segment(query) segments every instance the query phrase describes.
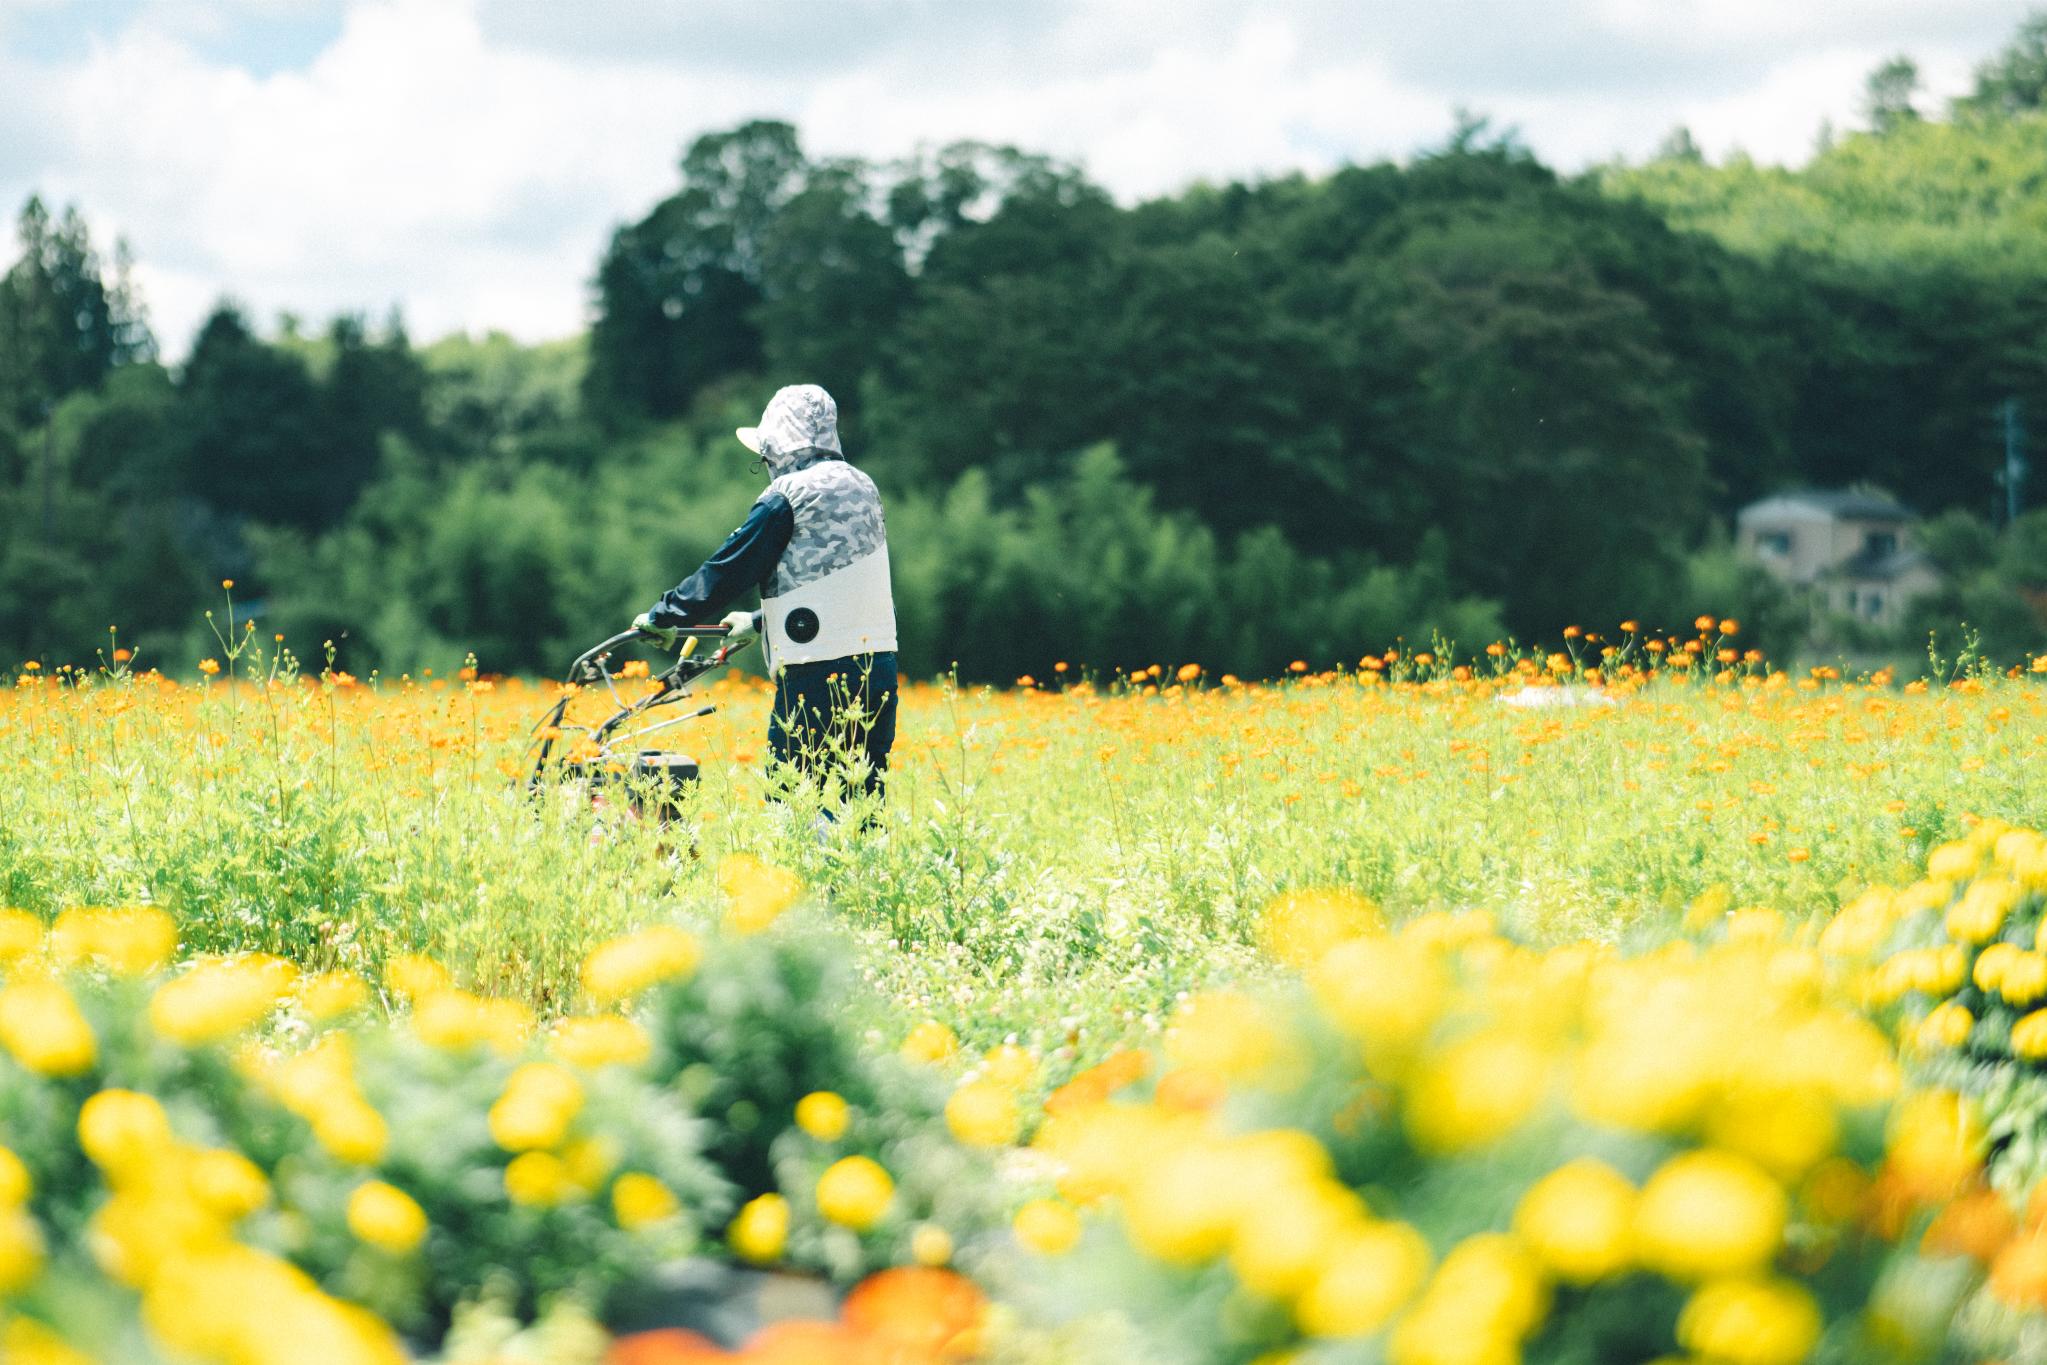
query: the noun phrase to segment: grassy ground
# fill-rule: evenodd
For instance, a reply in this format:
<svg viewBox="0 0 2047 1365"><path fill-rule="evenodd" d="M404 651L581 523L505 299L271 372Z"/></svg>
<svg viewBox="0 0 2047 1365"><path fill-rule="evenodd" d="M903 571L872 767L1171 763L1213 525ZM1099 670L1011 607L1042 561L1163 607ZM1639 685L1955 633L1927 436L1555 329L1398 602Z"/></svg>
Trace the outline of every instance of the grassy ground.
<svg viewBox="0 0 2047 1365"><path fill-rule="evenodd" d="M1709 886L1801 916L1826 914L1862 884L1891 879L1975 814L2046 824L2041 687L1997 678L1925 691L1749 675L1720 681L1678 674L1621 687L1619 705L1529 709L1506 703L1522 677L1392 682L1367 674L1307 676L1276 686L1177 684L965 692L924 684L906 693L890 805L878 832L814 834L802 814L763 800L765 690L738 679L712 689L721 710L680 739L707 767L683 837L616 821L601 829L567 793L536 803L520 789L522 747L551 689L515 683L106 679L64 688L32 676L0 700L0 902L50 914L69 905L157 902L180 919L190 949L261 947L313 964L372 968L394 952L423 949L457 965L474 987L556 1005L588 947L628 926L706 913L718 855L740 849L796 869L866 947L869 970L904 1017L937 1016L974 1043L1097 1044L1155 1028L1180 992L1257 968L1249 929L1260 908L1289 888L1349 887L1373 897L1396 919L1432 908L1490 909L1512 933L1542 942L1647 932Z"/></svg>

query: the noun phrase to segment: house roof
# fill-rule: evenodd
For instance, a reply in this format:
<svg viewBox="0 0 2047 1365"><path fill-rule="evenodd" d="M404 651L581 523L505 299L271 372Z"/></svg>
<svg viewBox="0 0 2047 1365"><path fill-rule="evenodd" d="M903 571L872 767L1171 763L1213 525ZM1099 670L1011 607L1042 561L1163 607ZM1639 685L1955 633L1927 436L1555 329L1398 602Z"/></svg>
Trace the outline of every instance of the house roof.
<svg viewBox="0 0 2047 1365"><path fill-rule="evenodd" d="M1865 489L1824 490L1810 489L1782 492L1760 500L1742 509L1741 517L1772 511L1804 510L1844 519L1909 521L1918 519L1916 513L1885 494Z"/></svg>
<svg viewBox="0 0 2047 1365"><path fill-rule="evenodd" d="M1911 570L1929 563L1919 551L1910 548L1882 550L1866 548L1827 570L1822 576L1831 579L1849 579L1894 582Z"/></svg>

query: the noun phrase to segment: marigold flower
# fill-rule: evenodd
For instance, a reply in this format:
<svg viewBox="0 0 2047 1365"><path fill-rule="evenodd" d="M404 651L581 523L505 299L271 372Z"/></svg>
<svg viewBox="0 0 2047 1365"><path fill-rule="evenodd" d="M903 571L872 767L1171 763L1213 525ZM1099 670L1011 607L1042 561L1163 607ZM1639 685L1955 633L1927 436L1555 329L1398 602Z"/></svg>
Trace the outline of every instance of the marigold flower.
<svg viewBox="0 0 2047 1365"><path fill-rule="evenodd" d="M392 1255L403 1256L417 1249L426 1238L430 1226L425 1212L411 1196L394 1186L382 1181L369 1181L357 1187L351 1194L347 1204L346 1219L349 1229L359 1240Z"/></svg>
<svg viewBox="0 0 2047 1365"><path fill-rule="evenodd" d="M1678 1342L1699 1357L1734 1365L1798 1365L1807 1358L1819 1339L1824 1320L1809 1291L1791 1281L1771 1278L1719 1280L1705 1285L1692 1296L1680 1313L1676 1331Z"/></svg>
<svg viewBox="0 0 2047 1365"><path fill-rule="evenodd" d="M1427 1243L1413 1227L1401 1222L1371 1222L1357 1228L1334 1247L1295 1305L1295 1317L1303 1332L1319 1338L1351 1338L1369 1335L1382 1329L1419 1289L1428 1271L1430 1255Z"/></svg>
<svg viewBox="0 0 2047 1365"><path fill-rule="evenodd" d="M549 1151L526 1151L509 1162L504 1174L506 1192L514 1203L532 1207L552 1207L568 1201L576 1192L576 1184L562 1160Z"/></svg>
<svg viewBox="0 0 2047 1365"><path fill-rule="evenodd" d="M735 932L745 934L759 932L779 918L801 895L802 885L794 873L762 862L746 854L732 854L721 860L718 870L719 885L730 899L724 918L725 925Z"/></svg>
<svg viewBox="0 0 2047 1365"><path fill-rule="evenodd" d="M568 1018L557 1024L549 1039L549 1049L560 1059L589 1071L609 1065L639 1066L652 1056L652 1043L643 1029L634 1021L618 1015L596 1015Z"/></svg>
<svg viewBox="0 0 2047 1365"><path fill-rule="evenodd" d="M174 1141L168 1118L158 1101L145 1093L109 1088L89 1097L80 1110L77 1126L80 1144L87 1156L111 1177L121 1180L132 1176L170 1150Z"/></svg>
<svg viewBox="0 0 2047 1365"><path fill-rule="evenodd" d="M1730 1153L1704 1149L1674 1156L1650 1178L1641 1195L1635 1231L1643 1264L1677 1280L1697 1280L1752 1272L1767 1264L1778 1249L1788 1216L1788 1202L1781 1187L1754 1164Z"/></svg>
<svg viewBox="0 0 2047 1365"><path fill-rule="evenodd" d="M779 1194L769 1193L757 1197L743 1206L728 1230L728 1240L737 1255L753 1264L768 1264L778 1259L785 1247L790 1223L790 1210L786 1199Z"/></svg>
<svg viewBox="0 0 2047 1365"><path fill-rule="evenodd" d="M44 1258L44 1241L38 1224L26 1210L17 1208L0 1208L0 1301L25 1289L40 1275ZM4 1358L15 1360L20 1358L10 1349Z"/></svg>
<svg viewBox="0 0 2047 1365"><path fill-rule="evenodd" d="M1082 1234L1080 1217L1069 1205L1055 1199L1035 1199L1020 1206L1012 1221L1012 1230L1019 1243L1027 1249L1040 1255L1051 1256L1063 1255L1077 1244Z"/></svg>
<svg viewBox="0 0 2047 1365"><path fill-rule="evenodd" d="M1632 1262L1634 1222L1637 1192L1624 1176L1599 1161L1587 1158L1574 1161L1544 1176L1523 1195L1514 1215L1514 1231L1552 1274L1570 1283L1587 1284L1619 1274Z"/></svg>
<svg viewBox="0 0 2047 1365"><path fill-rule="evenodd" d="M296 980L297 968L281 959L261 954L238 958L202 958L192 969L162 984L152 996L149 1007L150 1026L163 1038L189 1046L222 1041L237 1035L267 1016L280 1004Z"/></svg>
<svg viewBox="0 0 2047 1365"><path fill-rule="evenodd" d="M612 1196L614 1215L620 1227L631 1230L668 1220L680 1211L680 1204L674 1193L658 1178L642 1172L629 1172L621 1175L613 1185Z"/></svg>
<svg viewBox="0 0 2047 1365"><path fill-rule="evenodd" d="M569 1126L584 1103L583 1087L571 1071L555 1063L537 1062L519 1067L509 1078L503 1093L489 1111L488 1120L493 1140L510 1152L557 1148L564 1140Z"/></svg>
<svg viewBox="0 0 2047 1365"><path fill-rule="evenodd" d="M26 1202L33 1190L33 1183L31 1175L16 1153L0 1145L0 1208L16 1207Z"/></svg>
<svg viewBox="0 0 2047 1365"><path fill-rule="evenodd" d="M582 979L586 991L601 1004L614 1003L636 995L664 981L691 976L701 959L701 945L695 936L676 926L655 926L611 940L595 949L583 964Z"/></svg>
<svg viewBox="0 0 2047 1365"><path fill-rule="evenodd" d="M794 1109L794 1119L799 1128L811 1137L823 1142L835 1142L845 1135L849 1122L849 1107L844 1099L834 1092L820 1091L810 1093L799 1100Z"/></svg>
<svg viewBox="0 0 2047 1365"><path fill-rule="evenodd" d="M912 1028L901 1048L902 1055L910 1060L928 1064L941 1064L953 1058L958 1052L958 1040L950 1028L936 1020L925 1020Z"/></svg>
<svg viewBox="0 0 2047 1365"><path fill-rule="evenodd" d="M64 985L54 980L24 980L0 989L0 1042L25 1068L46 1076L61 1077L80 1075L92 1068L97 1059L97 1045L92 1030Z"/></svg>
<svg viewBox="0 0 2047 1365"><path fill-rule="evenodd" d="M956 1090L948 1100L944 1112L948 1128L962 1143L977 1147L1004 1147L1015 1143L1020 1124L1014 1097L1010 1091L988 1080L970 1081Z"/></svg>
<svg viewBox="0 0 2047 1365"><path fill-rule="evenodd" d="M855 1155L840 1159L824 1172L817 1183L816 1196L819 1212L828 1220L862 1233L881 1221L893 1200L894 1182L882 1165L867 1157Z"/></svg>

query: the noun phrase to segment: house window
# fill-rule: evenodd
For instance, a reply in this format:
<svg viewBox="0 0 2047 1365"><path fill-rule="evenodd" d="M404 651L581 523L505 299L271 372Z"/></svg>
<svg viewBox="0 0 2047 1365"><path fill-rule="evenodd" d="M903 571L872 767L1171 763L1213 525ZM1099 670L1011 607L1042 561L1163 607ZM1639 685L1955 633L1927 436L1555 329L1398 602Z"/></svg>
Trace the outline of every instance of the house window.
<svg viewBox="0 0 2047 1365"><path fill-rule="evenodd" d="M1897 537L1894 531L1873 531L1866 534L1865 541L1865 550L1873 556L1887 556L1895 552L1897 545Z"/></svg>
<svg viewBox="0 0 2047 1365"><path fill-rule="evenodd" d="M1784 557L1788 557L1792 550L1792 538L1790 533L1782 531L1757 532L1756 543L1759 550L1768 554Z"/></svg>
<svg viewBox="0 0 2047 1365"><path fill-rule="evenodd" d="M1873 620L1880 615L1883 607L1883 596L1881 592L1871 591L1865 599L1866 615Z"/></svg>
<svg viewBox="0 0 2047 1365"><path fill-rule="evenodd" d="M1859 595L1858 590L1851 588L1847 590L1846 599L1848 611L1852 614L1859 610Z"/></svg>

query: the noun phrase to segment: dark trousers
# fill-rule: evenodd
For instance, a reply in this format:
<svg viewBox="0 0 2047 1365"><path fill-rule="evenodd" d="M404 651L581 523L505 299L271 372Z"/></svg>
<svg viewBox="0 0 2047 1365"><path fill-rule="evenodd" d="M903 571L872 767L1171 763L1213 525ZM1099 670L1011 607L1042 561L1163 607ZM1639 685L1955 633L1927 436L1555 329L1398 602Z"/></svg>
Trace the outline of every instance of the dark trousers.
<svg viewBox="0 0 2047 1365"><path fill-rule="evenodd" d="M898 677L895 653L884 652L786 666L778 676L769 727L769 750L778 767L826 785L826 795L835 795L833 777L842 778L848 787L881 795L896 728ZM849 770L848 764L863 757L867 770L863 776Z"/></svg>

